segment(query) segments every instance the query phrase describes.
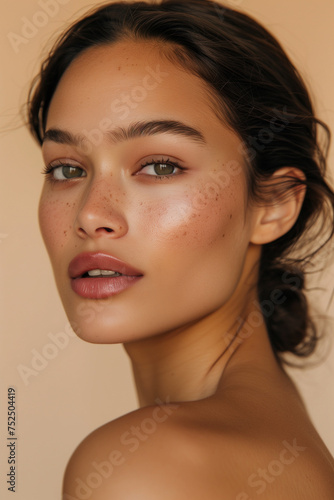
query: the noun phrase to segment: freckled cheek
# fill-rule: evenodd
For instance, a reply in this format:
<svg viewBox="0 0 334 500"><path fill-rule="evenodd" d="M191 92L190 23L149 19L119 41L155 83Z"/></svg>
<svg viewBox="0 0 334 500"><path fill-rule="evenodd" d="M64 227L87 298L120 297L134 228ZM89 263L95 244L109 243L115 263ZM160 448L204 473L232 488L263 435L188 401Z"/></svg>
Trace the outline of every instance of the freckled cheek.
<svg viewBox="0 0 334 500"><path fill-rule="evenodd" d="M42 195L39 204L39 223L42 236L50 256L57 255L58 250L64 247L69 237L73 222L72 213L73 206L69 203L58 199L50 199L49 197Z"/></svg>
<svg viewBox="0 0 334 500"><path fill-rule="evenodd" d="M155 205L146 208L143 220L149 221L147 229L151 234L153 242L163 242L172 244L183 244L189 246L196 246L209 245L232 234L232 226L235 226L236 220L236 203L232 195L223 201L221 197L216 196L206 199L202 197L196 197L196 193L192 192L180 199L172 198L167 201L159 202Z"/></svg>

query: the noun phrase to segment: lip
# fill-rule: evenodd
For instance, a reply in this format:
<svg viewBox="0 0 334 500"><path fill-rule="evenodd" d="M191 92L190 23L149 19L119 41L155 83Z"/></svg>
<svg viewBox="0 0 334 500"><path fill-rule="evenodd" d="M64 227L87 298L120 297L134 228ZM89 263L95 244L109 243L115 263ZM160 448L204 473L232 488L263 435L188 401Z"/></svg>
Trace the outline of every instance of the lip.
<svg viewBox="0 0 334 500"><path fill-rule="evenodd" d="M93 299L104 299L119 294L132 286L143 277L141 271L118 259L108 254L100 253L82 253L77 256L69 263L68 274L71 279L71 286L73 291L84 298ZM96 269L109 270L122 274L122 276L108 277L87 277L83 278L83 275L89 271Z"/></svg>
<svg viewBox="0 0 334 500"><path fill-rule="evenodd" d="M144 275L141 271L118 259L108 254L100 253L91 253L87 252L78 255L70 262L68 270L69 277L72 279L80 278L84 274L91 270L98 269L114 271L123 275L130 276L134 276L138 277Z"/></svg>

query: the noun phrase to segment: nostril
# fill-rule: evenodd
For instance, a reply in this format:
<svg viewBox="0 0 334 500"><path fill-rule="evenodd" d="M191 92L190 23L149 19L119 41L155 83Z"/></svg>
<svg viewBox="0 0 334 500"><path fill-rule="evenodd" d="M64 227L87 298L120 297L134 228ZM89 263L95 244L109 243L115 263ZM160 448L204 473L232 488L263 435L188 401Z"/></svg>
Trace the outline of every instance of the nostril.
<svg viewBox="0 0 334 500"><path fill-rule="evenodd" d="M110 233L115 231L112 228L108 227L99 227L95 230L98 232L102 231L102 232L104 231Z"/></svg>
<svg viewBox="0 0 334 500"><path fill-rule="evenodd" d="M92 229L92 233L91 234L89 228L84 229L83 227L79 227L78 230L81 235L85 235L87 236L91 235L91 237L94 233L94 231L99 234L108 233L113 233L114 231L114 229L108 227L104 227L102 226L95 229Z"/></svg>

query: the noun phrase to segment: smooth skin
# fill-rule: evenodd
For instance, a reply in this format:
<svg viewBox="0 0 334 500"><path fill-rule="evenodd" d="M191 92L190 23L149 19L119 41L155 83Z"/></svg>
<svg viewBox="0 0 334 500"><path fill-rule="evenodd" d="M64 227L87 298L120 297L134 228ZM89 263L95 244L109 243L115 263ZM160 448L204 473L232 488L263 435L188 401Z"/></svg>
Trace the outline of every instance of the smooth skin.
<svg viewBox="0 0 334 500"><path fill-rule="evenodd" d="M72 63L59 83L49 109L47 130L58 130L43 143L44 161L50 171L40 199L40 227L53 266L56 282L67 314L80 338L93 343L123 343L132 363L140 408L97 429L81 443L69 461L64 477L63 500L86 498L93 500L180 500L263 499L331 500L334 496L334 462L311 423L299 395L273 354L256 296L257 269L262 245L278 238L289 230L297 219L303 201L304 191L296 188L284 202L274 194L270 206L256 205L248 199L245 161L241 139L218 117L204 82L168 61L158 43L126 40L110 46L89 49ZM144 277L132 287L113 297L101 300L84 299L73 292L68 275L68 265L77 254L87 252L106 252L141 270ZM187 127L188 133L172 129L133 134L134 124L153 121L180 122ZM277 179L284 175L303 177L299 170L287 166L274 174Z"/></svg>

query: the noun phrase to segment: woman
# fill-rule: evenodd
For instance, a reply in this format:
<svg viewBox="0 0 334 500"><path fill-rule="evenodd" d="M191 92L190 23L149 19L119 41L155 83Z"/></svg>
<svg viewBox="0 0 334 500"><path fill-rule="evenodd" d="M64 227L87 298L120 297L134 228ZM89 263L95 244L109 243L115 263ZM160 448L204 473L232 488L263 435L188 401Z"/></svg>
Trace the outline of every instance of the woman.
<svg viewBox="0 0 334 500"><path fill-rule="evenodd" d="M64 477L63 499L238 499L331 499L334 495L334 461L310 421L299 394L283 369L285 353L307 356L314 350L318 338L303 293L306 265L333 235L334 194L324 178L325 155L319 147L317 129L329 130L316 118L304 83L276 40L262 27L247 16L206 0L177 1L167 0L160 3L115 3L101 7L73 25L57 42L31 91L29 102L30 128L43 149L46 179L40 203L40 225L65 310L79 337L91 343L123 343L132 363L140 408L95 430L79 446L69 461Z"/></svg>

